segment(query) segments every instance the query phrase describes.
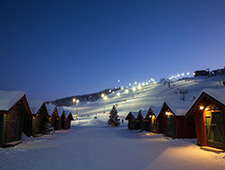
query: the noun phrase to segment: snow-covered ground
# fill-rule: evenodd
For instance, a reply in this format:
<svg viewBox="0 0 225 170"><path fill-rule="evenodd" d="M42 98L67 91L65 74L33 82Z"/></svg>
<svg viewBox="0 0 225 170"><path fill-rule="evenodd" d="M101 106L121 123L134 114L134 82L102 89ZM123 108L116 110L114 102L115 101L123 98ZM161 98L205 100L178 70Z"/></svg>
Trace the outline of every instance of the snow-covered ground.
<svg viewBox="0 0 225 170"><path fill-rule="evenodd" d="M0 170L31 170L43 170L47 169L62 170L72 169L83 170L129 170L166 169L187 169L212 170L210 169L225 170L225 153L221 153L219 154L202 150L195 144L197 139L179 139L173 140L169 138L165 138L162 134L157 134L128 130L126 124L123 124L117 128L108 127L104 121L107 117L104 115L100 115L96 120L94 117L84 118L73 122L72 130L62 130L58 131L53 135L48 135L37 138L25 138L23 143L18 145L13 148L4 149L0 149Z"/></svg>
<svg viewBox="0 0 225 170"><path fill-rule="evenodd" d="M129 170L162 169L197 169L201 170L214 169L220 170L225 169L225 153L219 154L202 150L196 144L196 139L177 139L173 140L169 138L165 138L162 134L157 134L135 131L128 131L126 122L117 128L108 127L106 124L108 118L108 114L114 104L118 104L117 110L120 116L126 116L129 111L137 111L141 109L147 110L151 105L161 106L164 100L175 101L179 101L181 97L178 89L184 89L189 91L185 98L189 102L193 101L193 96L197 97L202 90L206 88L212 88L216 89L225 87L218 83L218 77L214 77L209 79L194 79L187 81L180 81L172 83L170 88L162 83L142 87L142 89L134 92L130 89L128 94L123 90L120 91L121 95L110 94L105 102L106 114L102 114L104 107L104 102L102 99L91 103L83 102L79 103L79 119L74 121L70 130L62 130L58 131L53 135L48 135L37 138L33 138L23 137L23 143L18 145L13 148L0 149L0 170L31 170L43 170L47 169L62 170L70 169L85 170L116 170ZM76 109L72 107L64 107L75 113Z"/></svg>

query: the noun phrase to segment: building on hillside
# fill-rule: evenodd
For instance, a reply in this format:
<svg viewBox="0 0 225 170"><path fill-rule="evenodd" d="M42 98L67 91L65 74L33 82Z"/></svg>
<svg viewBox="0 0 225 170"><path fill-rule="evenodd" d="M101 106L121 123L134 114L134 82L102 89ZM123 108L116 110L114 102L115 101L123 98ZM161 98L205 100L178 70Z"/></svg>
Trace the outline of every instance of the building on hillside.
<svg viewBox="0 0 225 170"><path fill-rule="evenodd" d="M24 121L25 117L30 117L28 116L32 114L31 113L27 100L25 93L22 91L0 91L0 147L7 145L13 145L19 143L16 141L20 141L24 127Z"/></svg>
<svg viewBox="0 0 225 170"><path fill-rule="evenodd" d="M188 107L191 105L190 102L177 101L172 104L168 102L164 102L164 103L161 109L157 118L158 127L158 131L159 133L163 133L167 136L173 138L194 138L196 137L194 120L191 117L187 119L186 120L185 115L187 112Z"/></svg>
<svg viewBox="0 0 225 170"><path fill-rule="evenodd" d="M198 144L202 146L210 146L218 148L222 148L225 149L225 89L204 89L188 111L186 117L194 117L195 124Z"/></svg>
<svg viewBox="0 0 225 170"><path fill-rule="evenodd" d="M44 133L45 130L44 127L46 123L47 121L48 123L48 112L46 106L46 105L43 101L39 100L35 101L29 100L29 105L32 113L31 126L31 135L34 136L39 136L39 135Z"/></svg>
<svg viewBox="0 0 225 170"><path fill-rule="evenodd" d="M209 76L210 75L209 71L203 70L198 70L193 73L194 75L194 77L205 76Z"/></svg>
<svg viewBox="0 0 225 170"><path fill-rule="evenodd" d="M137 129L137 124L136 120L139 113L137 112L129 112L125 119L126 120L128 120L128 129L132 130Z"/></svg>
<svg viewBox="0 0 225 170"><path fill-rule="evenodd" d="M71 112L67 110L64 111L65 115L64 113L65 117L63 121L63 129L70 129L71 127L71 121L73 121L74 120Z"/></svg>

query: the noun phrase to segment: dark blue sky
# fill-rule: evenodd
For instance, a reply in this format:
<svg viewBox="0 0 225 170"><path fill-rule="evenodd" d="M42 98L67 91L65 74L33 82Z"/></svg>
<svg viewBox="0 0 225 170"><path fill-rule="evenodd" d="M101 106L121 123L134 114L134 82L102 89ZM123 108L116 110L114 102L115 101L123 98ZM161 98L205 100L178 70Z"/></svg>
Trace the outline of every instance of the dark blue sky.
<svg viewBox="0 0 225 170"><path fill-rule="evenodd" d="M103 0L99 1L93 0L88 1L64 0L26 0L20 1L0 0L0 53L1 61L0 74L1 78L0 89L5 90L22 90L26 92L28 97L32 99L40 98L46 100L50 100L74 95L90 93L113 87L118 86L117 79L121 80L120 85L126 85L135 81L146 81L152 77L158 80L163 77L169 77L175 74L207 68L213 69L225 67L225 0L217 0L175 0Z"/></svg>

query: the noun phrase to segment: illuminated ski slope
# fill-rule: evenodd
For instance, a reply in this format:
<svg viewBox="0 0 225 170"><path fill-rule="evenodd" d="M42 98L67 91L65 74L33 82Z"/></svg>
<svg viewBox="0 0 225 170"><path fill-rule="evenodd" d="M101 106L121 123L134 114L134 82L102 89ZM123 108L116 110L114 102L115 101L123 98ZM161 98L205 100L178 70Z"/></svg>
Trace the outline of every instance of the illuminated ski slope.
<svg viewBox="0 0 225 170"><path fill-rule="evenodd" d="M185 96L185 101L193 101L200 93L203 89L207 88L211 88L216 89L225 87L225 86L218 83L218 77L212 77L207 79L205 78L195 78L188 81L182 80L171 83L170 88L169 88L167 83L160 83L143 86L139 91L136 85L136 91L132 91L132 87L128 89L130 91L127 93L125 93L125 88L124 90L120 90L107 96L109 98L104 101L103 99L93 102L81 102L79 105L78 112L79 116L86 115L90 115L99 114L103 113L104 109L104 102L105 104L105 109L107 114L111 109L114 104L117 104L117 109L120 116L126 116L129 111L138 111L141 109L147 109L151 106L161 106L165 99L166 101L174 102L181 101L181 97L180 90L186 90L189 92ZM76 114L76 108L70 107L65 108L71 110L73 114ZM120 96L117 96L117 93L120 93Z"/></svg>

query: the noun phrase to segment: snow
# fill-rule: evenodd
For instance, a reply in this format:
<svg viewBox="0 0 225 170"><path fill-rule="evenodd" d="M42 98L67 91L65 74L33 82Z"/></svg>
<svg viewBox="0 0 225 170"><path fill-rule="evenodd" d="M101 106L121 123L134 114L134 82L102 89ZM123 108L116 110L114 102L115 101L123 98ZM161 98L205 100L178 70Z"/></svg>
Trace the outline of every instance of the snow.
<svg viewBox="0 0 225 170"><path fill-rule="evenodd" d="M190 101L186 102L178 100L176 101L172 101L174 102L169 101L165 101L165 102L167 105L172 111L176 116L185 116L188 110L192 104L194 102Z"/></svg>
<svg viewBox="0 0 225 170"><path fill-rule="evenodd" d="M0 90L0 111L6 111L10 110L10 109L16 102L22 98L25 94L23 91L4 91Z"/></svg>
<svg viewBox="0 0 225 170"><path fill-rule="evenodd" d="M149 110L140 110L141 113L143 118L145 119L147 115L148 111Z"/></svg>
<svg viewBox="0 0 225 170"><path fill-rule="evenodd" d="M72 111L66 110L64 110L65 116L67 118L71 112Z"/></svg>
<svg viewBox="0 0 225 170"><path fill-rule="evenodd" d="M45 102L41 100L28 100L28 101L32 114L36 114L39 110L43 104Z"/></svg>
<svg viewBox="0 0 225 170"><path fill-rule="evenodd" d="M54 104L46 104L46 106L49 116L51 116L53 112L56 107Z"/></svg>
<svg viewBox="0 0 225 170"><path fill-rule="evenodd" d="M163 106L158 107L152 106L150 107L155 116L158 117L159 114L162 107Z"/></svg>
<svg viewBox="0 0 225 170"><path fill-rule="evenodd" d="M59 117L61 117L64 110L63 107L57 107L57 112Z"/></svg>
<svg viewBox="0 0 225 170"><path fill-rule="evenodd" d="M206 88L208 89L205 89L201 92L204 92L215 99L222 103L224 106L225 104L225 89L212 89Z"/></svg>
<svg viewBox="0 0 225 170"><path fill-rule="evenodd" d="M134 116L135 120L138 116L139 112L129 112Z"/></svg>
<svg viewBox="0 0 225 170"><path fill-rule="evenodd" d="M193 169L202 170L200 169L209 170L213 169L222 170L225 168L225 153L221 153L219 154L202 150L195 144L197 139L179 139L173 140L169 138L165 138L162 134L158 134L128 130L126 124L123 124L117 128L113 128L106 125L105 123L108 118L107 114L100 114L96 120L94 117L85 117L73 122L71 130L62 130L56 131L54 135L45 135L38 138L24 138L24 142L12 148L4 149L0 148L0 169L3 170L13 169L22 170L39 170L43 169L66 170L74 169L85 170L91 170L95 169L102 170L128 170L146 170L150 169L185 170Z"/></svg>

